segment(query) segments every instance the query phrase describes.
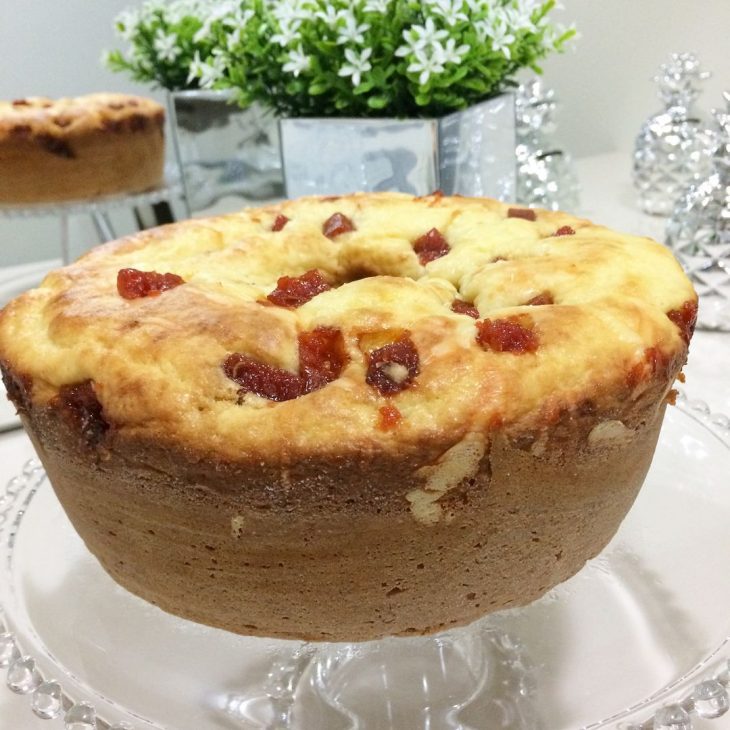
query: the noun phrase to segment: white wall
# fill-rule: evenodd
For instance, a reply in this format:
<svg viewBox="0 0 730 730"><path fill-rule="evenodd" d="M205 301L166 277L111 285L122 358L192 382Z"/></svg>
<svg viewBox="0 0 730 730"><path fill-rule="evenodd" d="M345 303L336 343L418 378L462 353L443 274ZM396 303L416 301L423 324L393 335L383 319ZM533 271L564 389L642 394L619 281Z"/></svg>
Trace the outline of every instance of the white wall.
<svg viewBox="0 0 730 730"><path fill-rule="evenodd" d="M564 0L565 10L560 15L565 22L576 21L582 34L573 51L545 62L546 81L555 88L563 104L559 131L565 147L576 155L588 155L615 149L628 150L642 120L658 107L651 77L670 52L688 50L699 53L707 68L715 73L700 104L706 109L719 103L722 89L730 89L730 54L728 50L730 31L730 0ZM99 62L101 51L115 44L111 19L128 3L124 0L0 0L0 98L13 98L37 94L52 96L81 94L97 90L151 92L103 69ZM56 256L58 235L55 221L0 221L0 264ZM73 230L77 251L96 241L89 221L75 220ZM132 224L121 214L114 219L121 231Z"/></svg>
<svg viewBox="0 0 730 730"><path fill-rule="evenodd" d="M672 52L696 52L705 68L713 73L698 104L705 112L722 105L722 92L730 89L730 0L562 0L566 10L558 14L566 22L576 21L581 36L574 44L574 51L550 58L544 64L545 80L554 87L563 106L560 118L560 136L566 146L578 157L613 150L630 150L642 120L661 108L652 77Z"/></svg>

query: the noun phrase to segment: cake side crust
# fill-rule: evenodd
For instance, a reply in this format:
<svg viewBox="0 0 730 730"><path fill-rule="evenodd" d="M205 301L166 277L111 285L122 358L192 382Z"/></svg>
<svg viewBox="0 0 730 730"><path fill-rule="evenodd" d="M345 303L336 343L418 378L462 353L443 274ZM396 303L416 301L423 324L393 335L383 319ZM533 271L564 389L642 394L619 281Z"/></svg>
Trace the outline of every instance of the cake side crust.
<svg viewBox="0 0 730 730"><path fill-rule="evenodd" d="M576 572L606 546L633 502L651 461L665 408L645 403L626 416L635 427L622 430L603 414L568 417L538 433L508 434L499 428L489 435L477 469L437 498L440 520L424 521L414 514L408 496L424 487L423 468L433 464L435 446L405 458L349 455L340 459L311 458L291 469L276 465L211 462L195 454L160 449L158 445L126 439L101 452L78 450L78 436L56 411L32 406L23 419L63 506L77 531L108 573L125 588L171 613L237 633L298 639L340 641L368 640L387 635L424 634L471 622L486 613L531 602Z"/></svg>

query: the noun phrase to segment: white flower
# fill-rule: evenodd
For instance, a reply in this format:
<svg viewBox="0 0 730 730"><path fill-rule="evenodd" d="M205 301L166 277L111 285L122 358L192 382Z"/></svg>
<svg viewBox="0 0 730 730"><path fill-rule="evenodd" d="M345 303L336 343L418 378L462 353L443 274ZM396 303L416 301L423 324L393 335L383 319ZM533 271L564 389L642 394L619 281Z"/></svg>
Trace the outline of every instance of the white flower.
<svg viewBox="0 0 730 730"><path fill-rule="evenodd" d="M309 70L311 60L303 51L302 45L300 43L297 49L290 50L288 54L288 62L285 63L282 68L284 72L292 73L295 77L299 76L301 72Z"/></svg>
<svg viewBox="0 0 730 730"><path fill-rule="evenodd" d="M429 17L426 21L424 26L418 25L414 25L403 33L405 44L399 47L396 51L397 56L404 56L421 51L431 46L435 43L447 38L450 34L445 29L437 30L434 23L433 19Z"/></svg>
<svg viewBox="0 0 730 730"><path fill-rule="evenodd" d="M238 29L242 30L255 15L254 11L249 9L244 11L238 7L230 16L223 19L223 24L225 28Z"/></svg>
<svg viewBox="0 0 730 730"><path fill-rule="evenodd" d="M241 40L241 36L245 26L236 26L232 31L228 33L226 40L226 48L229 52L233 52L236 46L240 44Z"/></svg>
<svg viewBox="0 0 730 730"><path fill-rule="evenodd" d="M363 34L371 27L366 23L358 24L356 19L352 14L343 16L345 21L344 27L340 27L337 39L337 43L341 45L348 43L362 44L366 41Z"/></svg>
<svg viewBox="0 0 730 730"><path fill-rule="evenodd" d="M348 63L343 65L337 74L342 77L351 76L353 86L356 87L360 85L362 74L372 69L372 65L368 60L372 53L372 48L365 48L360 54L350 48L346 48L344 52Z"/></svg>
<svg viewBox="0 0 730 730"><path fill-rule="evenodd" d="M483 43L488 36L491 29L491 24L486 20L479 20L473 23L473 27L476 32L479 43Z"/></svg>
<svg viewBox="0 0 730 730"><path fill-rule="evenodd" d="M281 23L289 23L293 21L300 21L311 17L311 11L309 7L309 0L276 0L272 4L271 11L272 15Z"/></svg>
<svg viewBox="0 0 730 730"><path fill-rule="evenodd" d="M317 11L314 16L318 18L331 28L335 28L341 19L349 15L347 11L341 9L337 11L334 6L329 3L324 10Z"/></svg>
<svg viewBox="0 0 730 730"><path fill-rule="evenodd" d="M390 9L390 4L391 0L367 0L363 8L364 12L370 12L377 13L385 15Z"/></svg>
<svg viewBox="0 0 730 730"><path fill-rule="evenodd" d="M225 19L235 13L237 5L233 2L225 2L215 7L208 9L205 20L203 24L193 37L193 42L198 43L209 38L214 24Z"/></svg>
<svg viewBox="0 0 730 730"><path fill-rule="evenodd" d="M216 49L211 56L204 61L201 60L199 51L195 52L194 58L191 64L187 81L189 83L198 78L198 83L201 88L210 89L225 73L226 62L220 49Z"/></svg>
<svg viewBox="0 0 730 730"><path fill-rule="evenodd" d="M288 46L299 39L298 31L301 24L301 20L282 20L280 23L280 32L271 36L271 41L278 44L282 47Z"/></svg>
<svg viewBox="0 0 730 730"><path fill-rule="evenodd" d="M515 0L514 8L505 8L506 22L513 31L526 30L534 33L537 29L532 19L532 14L535 9L535 5L534 0Z"/></svg>
<svg viewBox="0 0 730 730"><path fill-rule="evenodd" d="M148 0L142 4L141 10L144 15L150 15L153 13L160 11L164 12L167 4L166 0Z"/></svg>
<svg viewBox="0 0 730 730"><path fill-rule="evenodd" d="M503 17L499 17L491 26L487 25L484 29L485 36L490 38L493 50L497 52L501 51L509 60L511 57L511 51L509 47L515 40L515 36L510 33L507 23Z"/></svg>
<svg viewBox="0 0 730 730"><path fill-rule="evenodd" d="M176 33L172 32L166 34L162 28L158 28L153 41L153 47L156 52L159 60L173 63L181 53L178 43L178 37Z"/></svg>
<svg viewBox="0 0 730 730"><path fill-rule="evenodd" d="M545 27L542 46L553 51L556 50L556 41L567 32L574 32L572 37L574 40L580 38L580 34L576 32L575 24L572 24L566 27L560 24L557 24L553 26L549 25Z"/></svg>
<svg viewBox="0 0 730 730"><path fill-rule="evenodd" d="M452 26L461 21L467 21L468 17L463 11L463 0L429 0L429 7L433 13L443 18L447 25Z"/></svg>
<svg viewBox="0 0 730 730"><path fill-rule="evenodd" d="M207 19L203 24L193 36L193 42L199 43L205 40L210 36L212 28L212 23Z"/></svg>
<svg viewBox="0 0 730 730"><path fill-rule="evenodd" d="M115 20L119 34L124 40L129 41L133 38L142 19L139 10L132 9L124 11L117 16Z"/></svg>
<svg viewBox="0 0 730 730"><path fill-rule="evenodd" d="M176 24L182 21L186 17L200 17L206 10L198 0L178 0L177 2L173 2L165 6L164 10L167 21L171 24Z"/></svg>
<svg viewBox="0 0 730 730"><path fill-rule="evenodd" d="M470 49L469 44L463 44L457 47L454 38L449 38L445 45L438 43L434 44L433 51L434 56L438 58L440 63L444 64L452 63L459 64L464 56Z"/></svg>
<svg viewBox="0 0 730 730"><path fill-rule="evenodd" d="M415 60L411 62L407 69L408 73L420 73L419 78L419 84L422 86L426 84L432 74L438 74L444 71L444 67L438 58L433 54L428 54L422 49L415 50Z"/></svg>

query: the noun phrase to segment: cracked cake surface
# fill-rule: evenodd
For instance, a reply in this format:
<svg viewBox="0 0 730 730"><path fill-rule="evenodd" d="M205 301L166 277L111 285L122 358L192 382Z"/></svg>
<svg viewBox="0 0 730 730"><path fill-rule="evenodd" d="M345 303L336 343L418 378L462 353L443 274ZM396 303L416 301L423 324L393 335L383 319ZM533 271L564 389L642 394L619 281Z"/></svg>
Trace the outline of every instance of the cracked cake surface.
<svg viewBox="0 0 730 730"><path fill-rule="evenodd" d="M73 523L110 574L131 590L171 612L242 633L350 640L439 630L505 606L528 602L573 573L605 545L630 507L650 462L671 385L685 360L696 314L696 296L677 262L663 246L562 213L528 210L486 199L382 193L305 199L155 229L97 248L8 305L0 318L0 351L5 381Z"/></svg>

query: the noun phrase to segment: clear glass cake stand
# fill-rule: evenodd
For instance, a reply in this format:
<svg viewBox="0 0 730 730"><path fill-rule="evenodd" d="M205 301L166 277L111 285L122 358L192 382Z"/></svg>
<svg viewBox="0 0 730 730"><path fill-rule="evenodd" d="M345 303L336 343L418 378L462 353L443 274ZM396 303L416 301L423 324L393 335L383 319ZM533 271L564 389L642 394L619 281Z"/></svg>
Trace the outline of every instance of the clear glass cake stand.
<svg viewBox="0 0 730 730"><path fill-rule="evenodd" d="M72 215L87 215L91 217L101 242L113 240L116 236L108 216L112 210L120 208L134 208L153 205L178 198L182 195L182 188L177 173L167 172L165 181L160 185L143 193L111 195L90 199L63 201L52 203L14 204L0 203L0 218L14 218L57 217L60 224L60 241L61 257L63 264L69 263L71 258L69 234L69 220Z"/></svg>
<svg viewBox="0 0 730 730"><path fill-rule="evenodd" d="M727 712L730 681L730 574L727 561L730 545L730 420L681 395L676 408L669 408L653 466L636 504L608 548L574 577L530 606L488 616L470 626L432 637L391 639L361 644L303 644L238 636L175 618L125 592L106 576L70 526L39 465L32 462L9 483L0 501L0 659L8 690L27 696L28 712L49 719L49 727L196 730L223 728L290 728L298 730L440 730L620 728L638 730L690 730L698 717L714 719Z"/></svg>

